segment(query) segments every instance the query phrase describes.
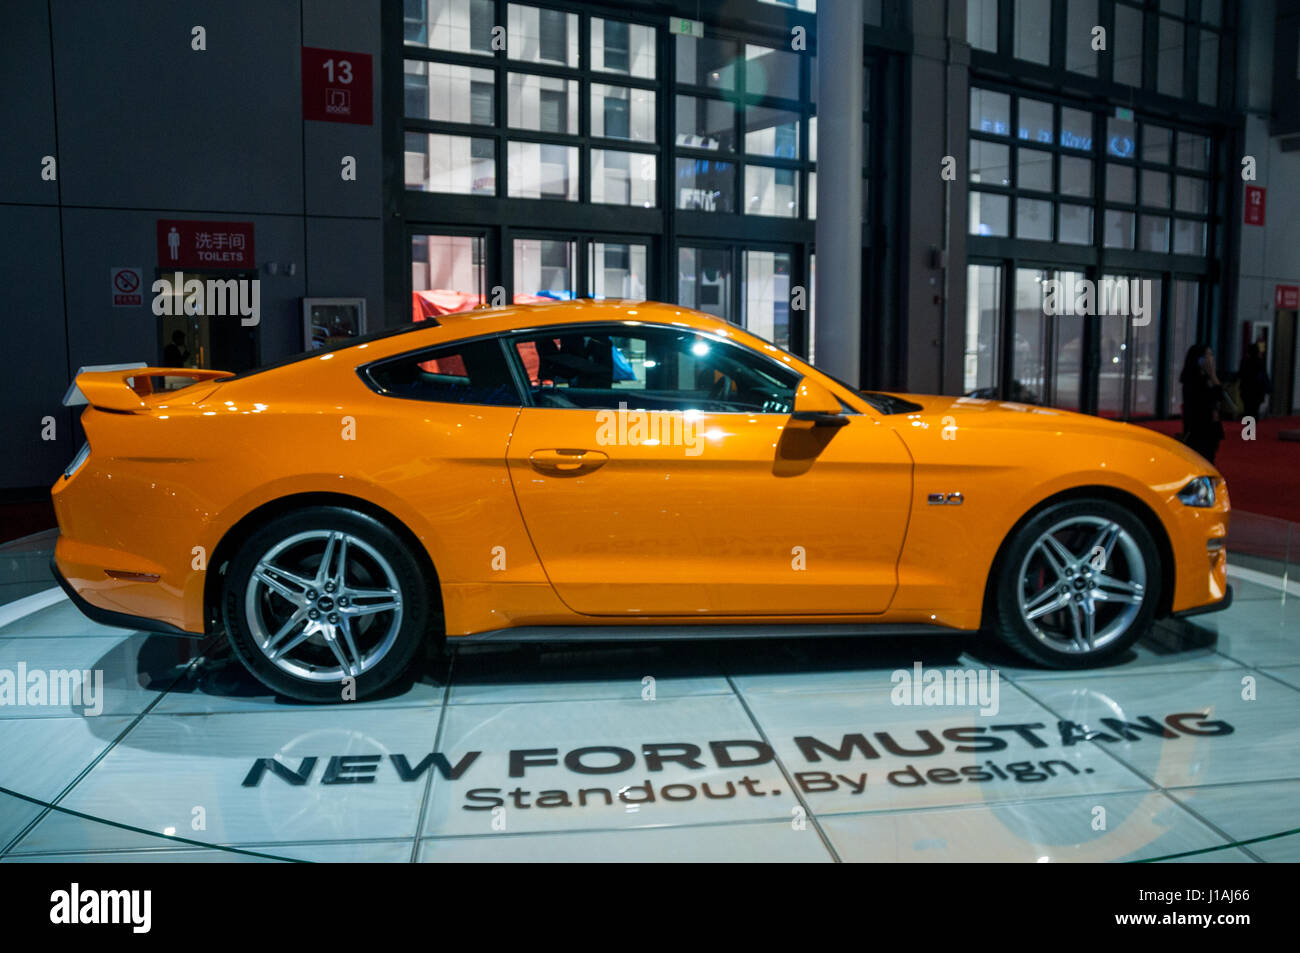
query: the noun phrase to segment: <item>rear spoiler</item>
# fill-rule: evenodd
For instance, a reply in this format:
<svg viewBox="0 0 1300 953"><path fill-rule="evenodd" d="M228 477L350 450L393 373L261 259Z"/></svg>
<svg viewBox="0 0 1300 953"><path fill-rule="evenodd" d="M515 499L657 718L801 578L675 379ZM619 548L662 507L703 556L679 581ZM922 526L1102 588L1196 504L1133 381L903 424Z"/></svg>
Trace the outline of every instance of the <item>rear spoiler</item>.
<svg viewBox="0 0 1300 953"><path fill-rule="evenodd" d="M195 382L233 377L233 372L207 369L146 367L140 366L107 370L81 369L63 400L65 407L89 404L97 408L111 411L130 412L147 409L152 402L144 399L161 392L155 392L152 378L177 377L190 379Z"/></svg>

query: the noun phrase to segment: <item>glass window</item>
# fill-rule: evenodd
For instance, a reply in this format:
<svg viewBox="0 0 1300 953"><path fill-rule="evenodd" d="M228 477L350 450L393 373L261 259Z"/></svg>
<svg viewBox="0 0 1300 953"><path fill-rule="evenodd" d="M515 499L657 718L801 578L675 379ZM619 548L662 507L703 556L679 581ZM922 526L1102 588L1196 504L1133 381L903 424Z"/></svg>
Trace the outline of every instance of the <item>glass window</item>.
<svg viewBox="0 0 1300 953"><path fill-rule="evenodd" d="M708 313L725 320L733 320L732 309L732 257L729 249L681 247L678 252L678 269L677 302L686 307Z"/></svg>
<svg viewBox="0 0 1300 953"><path fill-rule="evenodd" d="M578 201L578 151L576 147L513 141L508 144L508 193L511 198L543 198Z"/></svg>
<svg viewBox="0 0 1300 953"><path fill-rule="evenodd" d="M780 109L750 105L745 108L745 151L749 154L791 159L797 159L799 155L799 113Z"/></svg>
<svg viewBox="0 0 1300 953"><path fill-rule="evenodd" d="M1021 147L1017 152L1017 187L1021 189L1030 189L1040 191L1052 191L1052 153Z"/></svg>
<svg viewBox="0 0 1300 953"><path fill-rule="evenodd" d="M1175 206L1178 210L1202 214L1209 214L1209 189L1207 180L1185 176L1178 176L1176 182L1176 191Z"/></svg>
<svg viewBox="0 0 1300 953"><path fill-rule="evenodd" d="M680 157L676 159L676 205L677 209L729 213L734 212L735 164L728 162L720 162L712 159Z"/></svg>
<svg viewBox="0 0 1300 953"><path fill-rule="evenodd" d="M1113 69L1113 81L1133 86L1142 86L1142 52L1143 16L1140 10L1121 4L1116 4L1112 48L1114 52Z"/></svg>
<svg viewBox="0 0 1300 953"><path fill-rule="evenodd" d="M745 168L745 190L746 196L745 213L750 214L784 217L798 217L798 174L793 170L747 164Z"/></svg>
<svg viewBox="0 0 1300 953"><path fill-rule="evenodd" d="M645 244L593 242L589 245L589 268L590 296L597 298L615 298L629 300L644 300L646 291L648 251Z"/></svg>
<svg viewBox="0 0 1300 953"><path fill-rule="evenodd" d="M513 244L514 282L514 303L533 303L549 300L568 300L574 297L576 267L575 243L571 241L546 239L514 239Z"/></svg>
<svg viewBox="0 0 1300 953"><path fill-rule="evenodd" d="M1053 107L1051 103L1020 97L1018 105L1018 134L1020 139L1049 144L1055 142L1053 114Z"/></svg>
<svg viewBox="0 0 1300 953"><path fill-rule="evenodd" d="M1106 147L1109 155L1124 159L1135 159L1137 155L1136 143L1137 139L1137 127L1135 122L1123 120L1110 116L1107 120L1107 140Z"/></svg>
<svg viewBox="0 0 1300 953"><path fill-rule="evenodd" d="M511 343L529 380L533 401L537 406L576 409L617 409L621 406L647 410L790 414L799 377L795 372L720 338L686 329L587 326L580 328L558 328L540 335L515 337Z"/></svg>
<svg viewBox="0 0 1300 953"><path fill-rule="evenodd" d="M576 135L578 131L578 81L531 74L509 73L508 78L508 122L510 127L541 132Z"/></svg>
<svg viewBox="0 0 1300 953"><path fill-rule="evenodd" d="M710 37L698 38L679 35L675 37L676 72L678 83L726 90L735 89L735 65L738 58L738 46L734 41Z"/></svg>
<svg viewBox="0 0 1300 953"><path fill-rule="evenodd" d="M1091 244L1093 240L1092 228L1093 218L1093 211L1090 206L1071 203L1060 203L1059 208L1058 233L1058 242L1073 244Z"/></svg>
<svg viewBox="0 0 1300 953"><path fill-rule="evenodd" d="M1064 409L1077 410L1081 408L1081 385L1083 362L1083 329L1085 318L1079 315L1059 315L1053 318L1052 327L1054 342L1051 353L1052 370L1050 375L1052 383L1050 405ZM1065 301L1077 301L1079 284L1086 276L1078 272L1057 272L1054 276L1060 283L1061 298Z"/></svg>
<svg viewBox="0 0 1300 953"><path fill-rule="evenodd" d="M742 289L742 325L750 332L786 350L790 344L789 312L790 290L790 254L783 252L749 249L744 250L744 267Z"/></svg>
<svg viewBox="0 0 1300 953"><path fill-rule="evenodd" d="M1170 335L1166 363L1166 378L1169 383L1169 400L1168 413L1175 415L1182 414L1182 389L1178 380L1186 353L1197 342L1199 291L1199 283L1187 280L1174 280L1171 290L1170 315Z"/></svg>
<svg viewBox="0 0 1300 953"><path fill-rule="evenodd" d="M1199 102L1210 105L1218 105L1219 55L1219 39L1216 33L1204 29L1200 33L1200 46L1198 68L1198 87L1197 94Z"/></svg>
<svg viewBox="0 0 1300 953"><path fill-rule="evenodd" d="M638 206L650 209L656 205L656 157L651 154L593 149L591 153L591 202L597 203Z"/></svg>
<svg viewBox="0 0 1300 953"><path fill-rule="evenodd" d="M591 88L591 136L613 138L643 142L655 142L655 123L656 93L652 90L607 85L592 83Z"/></svg>
<svg viewBox="0 0 1300 953"><path fill-rule="evenodd" d="M1180 167L1203 171L1208 169L1209 159L1209 141L1207 137L1180 131L1177 135L1176 164Z"/></svg>
<svg viewBox="0 0 1300 953"><path fill-rule="evenodd" d="M1009 200L1008 196L971 190L970 197L969 230L971 234L999 237L1009 236Z"/></svg>
<svg viewBox="0 0 1300 953"><path fill-rule="evenodd" d="M1007 395L1014 401L1035 404L1044 403L1047 393L1048 373L1051 350L1051 322L1053 318L1046 313L1044 283L1051 274L1035 269L1017 268L1015 274L1015 308L1012 318L1014 335L1012 353L1011 379Z"/></svg>
<svg viewBox="0 0 1300 953"><path fill-rule="evenodd" d="M1145 251L1168 252L1169 246L1170 219L1166 217L1144 214L1140 216L1139 237L1139 248Z"/></svg>
<svg viewBox="0 0 1300 953"><path fill-rule="evenodd" d="M492 55L491 34L494 18L494 0L427 0L418 4L406 3L404 16L405 42L434 49Z"/></svg>
<svg viewBox="0 0 1300 953"><path fill-rule="evenodd" d="M1092 160L1075 156L1061 155L1060 160L1060 192L1064 195L1083 197L1091 197L1093 193L1093 177Z"/></svg>
<svg viewBox="0 0 1300 953"><path fill-rule="evenodd" d="M1142 182L1141 196L1143 205L1165 208L1170 206L1170 176L1166 173L1145 169L1141 172Z"/></svg>
<svg viewBox="0 0 1300 953"><path fill-rule="evenodd" d="M1045 65L1050 64L1051 0L1015 0L1014 11L1014 57Z"/></svg>
<svg viewBox="0 0 1300 953"><path fill-rule="evenodd" d="M1052 203L1046 200L1022 198L1017 199L1016 237L1026 239L1050 241L1052 237Z"/></svg>
<svg viewBox="0 0 1300 953"><path fill-rule="evenodd" d="M1127 417L1151 417L1157 414L1159 363L1159 346L1162 324L1161 305L1162 283L1160 279L1137 278L1130 281L1130 295L1136 292L1146 313L1145 323L1130 322L1131 333L1127 348L1128 358L1126 370L1128 392ZM1136 311L1134 303L1130 302L1130 309Z"/></svg>
<svg viewBox="0 0 1300 953"><path fill-rule="evenodd" d="M495 122L494 109L494 76L491 70L417 60L406 60L404 66L404 115L410 118L449 122L491 125Z"/></svg>
<svg viewBox="0 0 1300 953"><path fill-rule="evenodd" d="M655 27L592 16L590 23L592 70L619 73L635 77L652 79L656 76L655 43Z"/></svg>
<svg viewBox="0 0 1300 953"><path fill-rule="evenodd" d="M529 62L546 63L574 67L578 65L578 14L510 3L508 7L507 55L510 59Z"/></svg>
<svg viewBox="0 0 1300 953"><path fill-rule="evenodd" d="M1010 135L1010 98L1007 94L971 87L970 128L987 133L1004 136Z"/></svg>
<svg viewBox="0 0 1300 953"><path fill-rule="evenodd" d="M794 52L747 44L745 50L745 93L752 96L772 96L796 100L801 99L799 85L799 57Z"/></svg>
<svg viewBox="0 0 1300 953"><path fill-rule="evenodd" d="M1061 122L1060 143L1061 147L1083 151L1092 151L1093 124L1092 113L1082 110L1064 107L1061 110Z"/></svg>
<svg viewBox="0 0 1300 953"><path fill-rule="evenodd" d="M1065 65L1067 70L1085 75L1096 77L1098 73L1098 61L1101 54L1092 48L1093 39L1092 32L1093 28L1099 25L1097 0L1068 0L1066 38Z"/></svg>
<svg viewBox="0 0 1300 953"><path fill-rule="evenodd" d="M733 104L721 100L679 95L676 99L676 145L692 148L727 151L733 151L735 147L735 113Z"/></svg>
<svg viewBox="0 0 1300 953"><path fill-rule="evenodd" d="M970 153L970 182L975 183L989 184L1001 186L1010 186L1010 150L1008 146L975 139L969 141Z"/></svg>
<svg viewBox="0 0 1300 953"><path fill-rule="evenodd" d="M976 48L996 53L997 49L998 30L997 25L998 0L967 0L967 40L970 45Z"/></svg>
<svg viewBox="0 0 1300 953"><path fill-rule="evenodd" d="M1171 96L1183 97L1184 25L1182 21L1160 16L1159 21L1158 40L1159 44L1157 88L1160 93Z"/></svg>
<svg viewBox="0 0 1300 953"><path fill-rule="evenodd" d="M1174 252L1180 254L1204 255L1205 251L1205 226L1202 222L1176 218L1174 234Z"/></svg>
<svg viewBox="0 0 1300 953"><path fill-rule="evenodd" d="M369 367L365 373L372 386L384 396L433 402L503 406L519 406L520 398L499 340L490 338L477 341L458 343L405 355Z"/></svg>
<svg viewBox="0 0 1300 953"><path fill-rule="evenodd" d="M1142 157L1144 161L1167 165L1171 163L1172 129L1145 123L1142 126Z"/></svg>
<svg viewBox="0 0 1300 953"><path fill-rule="evenodd" d="M1213 26L1217 26L1221 25L1221 18L1222 0L1201 0L1201 17L1203 21Z"/></svg>
<svg viewBox="0 0 1300 953"><path fill-rule="evenodd" d="M476 236L426 235L412 236L412 260L413 318L418 321L433 316L472 309L483 302L485 289L484 239Z"/></svg>
<svg viewBox="0 0 1300 953"><path fill-rule="evenodd" d="M1104 238L1104 247L1126 249L1132 249L1134 245L1133 231L1134 227L1134 214L1123 210L1107 209L1105 213Z"/></svg>
<svg viewBox="0 0 1300 953"><path fill-rule="evenodd" d="M963 381L963 392L968 394L997 386L1000 342L1002 267L995 265L969 265Z"/></svg>
<svg viewBox="0 0 1300 953"><path fill-rule="evenodd" d="M407 132L405 136L404 167L405 187L412 190L461 194L496 195L495 167L495 141L491 139Z"/></svg>
<svg viewBox="0 0 1300 953"><path fill-rule="evenodd" d="M1136 204L1136 174L1133 167L1112 163L1106 163L1106 175L1105 196L1107 201L1128 204Z"/></svg>

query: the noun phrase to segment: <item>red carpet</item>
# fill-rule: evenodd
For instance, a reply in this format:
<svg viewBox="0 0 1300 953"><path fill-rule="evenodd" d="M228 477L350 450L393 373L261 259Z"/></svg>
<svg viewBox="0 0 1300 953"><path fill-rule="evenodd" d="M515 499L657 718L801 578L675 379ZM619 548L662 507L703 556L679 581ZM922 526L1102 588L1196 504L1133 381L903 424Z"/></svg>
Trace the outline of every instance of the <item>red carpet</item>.
<svg viewBox="0 0 1300 953"><path fill-rule="evenodd" d="M1300 524L1300 442L1280 441L1277 435L1280 430L1300 428L1300 417L1265 418L1257 423L1254 441L1243 440L1241 423L1224 422L1225 437L1214 463L1227 480L1232 510L1264 515ZM1173 436L1182 430L1181 420L1144 422L1142 425Z"/></svg>

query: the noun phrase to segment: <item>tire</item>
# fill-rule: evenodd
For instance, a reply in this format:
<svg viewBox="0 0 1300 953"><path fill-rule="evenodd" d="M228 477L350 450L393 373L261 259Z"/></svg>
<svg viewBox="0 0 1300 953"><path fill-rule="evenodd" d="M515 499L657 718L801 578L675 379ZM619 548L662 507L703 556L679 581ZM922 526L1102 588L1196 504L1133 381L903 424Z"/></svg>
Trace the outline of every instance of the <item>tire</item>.
<svg viewBox="0 0 1300 953"><path fill-rule="evenodd" d="M1125 653L1151 626L1159 602L1162 575L1158 548L1147 526L1127 508L1105 499L1080 499L1051 504L1016 528L1008 539L995 569L993 604L993 631L1008 647L1029 660L1056 669L1081 669L1103 664Z"/></svg>
<svg viewBox="0 0 1300 953"><path fill-rule="evenodd" d="M315 506L277 516L246 539L234 556L225 577L222 603L224 619L232 650L252 675L273 691L294 699L312 702L360 700L374 696L405 676L425 645L431 617L429 580L410 550L392 530L373 517L341 507ZM323 567L328 552L331 565Z"/></svg>

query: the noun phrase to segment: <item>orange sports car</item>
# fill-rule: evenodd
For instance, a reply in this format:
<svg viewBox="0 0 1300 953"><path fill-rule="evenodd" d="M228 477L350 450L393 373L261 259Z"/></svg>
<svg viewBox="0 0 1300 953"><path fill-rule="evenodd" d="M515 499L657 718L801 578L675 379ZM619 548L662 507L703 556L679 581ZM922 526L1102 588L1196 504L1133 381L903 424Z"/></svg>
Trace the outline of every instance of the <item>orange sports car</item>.
<svg viewBox="0 0 1300 953"><path fill-rule="evenodd" d="M1141 428L1053 409L980 399L859 392L762 339L712 316L661 303L579 301L467 312L394 329L243 374L152 367L79 374L87 443L52 489L60 527L54 573L75 603L96 622L177 633L224 633L247 668L272 690L306 701L368 696L401 678L430 637L464 642L990 631L1037 664L1063 668L1092 666L1123 654L1156 617L1220 609L1229 603L1224 546L1229 506L1223 479L1209 463L1174 440ZM161 390L163 378L190 379L181 389Z"/></svg>

